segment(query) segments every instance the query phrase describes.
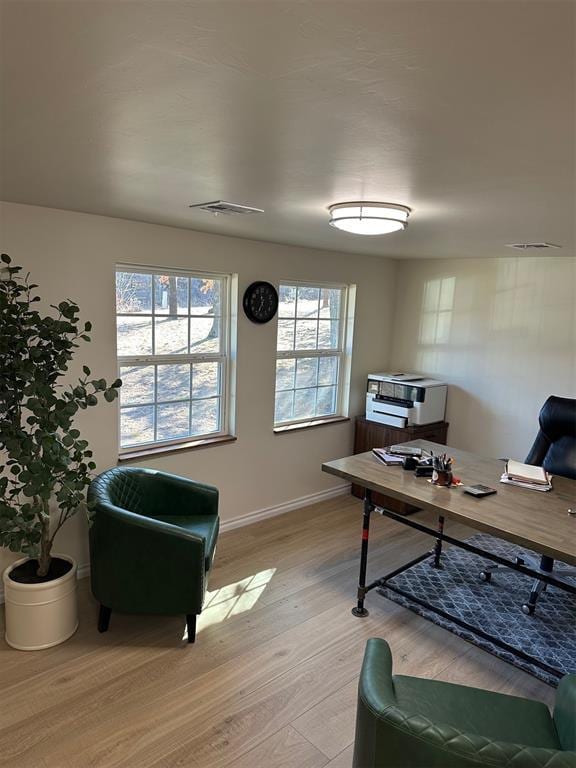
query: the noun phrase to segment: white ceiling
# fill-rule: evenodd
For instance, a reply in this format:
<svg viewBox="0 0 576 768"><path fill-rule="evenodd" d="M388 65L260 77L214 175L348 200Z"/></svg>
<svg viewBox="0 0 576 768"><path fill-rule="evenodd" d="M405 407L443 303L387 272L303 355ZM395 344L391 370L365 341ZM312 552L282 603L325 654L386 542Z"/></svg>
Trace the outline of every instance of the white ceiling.
<svg viewBox="0 0 576 768"><path fill-rule="evenodd" d="M2 0L3 150L1 195L5 200L95 213L260 239L354 252L401 257L512 255L504 243L547 240L564 246L553 255L574 255L575 163L574 3L551 0L370 1L212 0L201 2L118 0ZM366 239L336 231L327 225L327 204L358 199L405 203L414 209L407 232ZM187 205L221 198L266 209L262 216L214 218Z"/></svg>

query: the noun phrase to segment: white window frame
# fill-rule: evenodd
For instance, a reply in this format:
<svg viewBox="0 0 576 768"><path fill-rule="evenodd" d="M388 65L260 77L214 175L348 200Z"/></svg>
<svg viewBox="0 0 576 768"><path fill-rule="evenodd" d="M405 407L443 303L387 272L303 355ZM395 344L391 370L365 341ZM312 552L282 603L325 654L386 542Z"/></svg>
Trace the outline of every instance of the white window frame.
<svg viewBox="0 0 576 768"><path fill-rule="evenodd" d="M308 417L279 422L275 422L275 409L274 413L274 430L282 431L286 428L324 422L336 419L348 417L349 407L351 364L356 286L340 283L294 280L284 279L279 281L278 288L289 286L341 290L341 303L338 334L338 349L304 349L278 350L278 328L276 335L276 361L286 359L334 357L338 357L338 372L336 386L336 408L334 414ZM296 294L295 313L295 321L297 317L297 296ZM278 321L291 318L282 318L278 316ZM275 397L276 395L276 377L275 379Z"/></svg>
<svg viewBox="0 0 576 768"><path fill-rule="evenodd" d="M189 434L183 437L165 440L157 440L121 446L121 419L122 405L118 406L118 447L120 456L137 452L156 449L231 436L233 419L232 406L234 387L235 361L232 354L235 350L232 305L232 298L235 291L235 276L231 274L207 272L199 270L170 268L121 263L115 265L114 296L116 327L118 317L148 317L152 319L152 349L154 349L155 327L154 319L156 316L154 279L152 283L152 309L150 313L125 313L117 311L116 298L116 275L120 272L190 278L222 280L220 325L221 343L220 352L164 355L119 355L116 347L117 368L119 378L122 367L135 365L188 364L206 362L220 362L221 389L219 417L220 431L201 434ZM155 400L151 403L136 404L145 406L151 404L154 408L154 432L156 436L157 371L155 367ZM196 317L189 313L180 317ZM192 392L190 388L190 403L192 403ZM188 322L188 338L190 333L190 327ZM192 389L192 375L189 382ZM163 312L161 317L168 316Z"/></svg>

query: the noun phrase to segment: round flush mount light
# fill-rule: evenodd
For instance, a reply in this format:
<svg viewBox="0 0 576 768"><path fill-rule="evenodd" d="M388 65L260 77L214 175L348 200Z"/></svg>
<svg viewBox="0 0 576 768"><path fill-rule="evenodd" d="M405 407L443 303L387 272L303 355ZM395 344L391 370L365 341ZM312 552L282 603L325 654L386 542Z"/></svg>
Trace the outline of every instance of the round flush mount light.
<svg viewBox="0 0 576 768"><path fill-rule="evenodd" d="M397 204L374 202L356 202L336 203L329 206L330 218L329 225L353 234L364 235L382 235L405 229L411 212L409 207Z"/></svg>

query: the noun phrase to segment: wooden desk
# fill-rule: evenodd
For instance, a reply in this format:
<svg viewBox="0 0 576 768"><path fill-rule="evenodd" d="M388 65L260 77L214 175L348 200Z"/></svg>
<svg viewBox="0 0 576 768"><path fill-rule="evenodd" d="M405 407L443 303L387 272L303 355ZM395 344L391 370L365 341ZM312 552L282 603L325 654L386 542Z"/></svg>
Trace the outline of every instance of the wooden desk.
<svg viewBox="0 0 576 768"><path fill-rule="evenodd" d="M323 471L341 477L365 488L360 567L357 601L352 613L357 616L367 615L364 603L367 592L378 587L394 588L387 580L427 558L431 558L433 566L440 567L442 544L446 542L574 594L576 586L531 568L522 563L510 561L444 533L445 519L458 521L468 526L572 565L576 565L576 518L568 515L568 508L576 508L576 481L560 477L553 477L553 491L543 493L499 483L504 466L501 460L486 458L424 440L414 440L405 444L437 453L446 452L454 458L454 473L466 486L479 483L497 488L497 494L480 499L464 494L459 487L447 488L434 486L424 478L419 478L400 467L383 465L369 452L323 463ZM418 514L408 518L386 508L378 510L385 516L434 537L436 541L434 549L366 586L370 515L377 506L373 503L372 492L378 493L438 514L438 529L430 528L418 522ZM557 672L484 632L484 637L550 671ZM477 629L453 616L443 613L426 602L410 596L422 605L479 634Z"/></svg>
<svg viewBox="0 0 576 768"><path fill-rule="evenodd" d="M413 472L404 471L401 467L383 465L369 452L340 459L322 464L323 471L343 478L369 489L458 521L478 530L486 532L572 565L576 565L576 518L567 515L568 508L576 508L576 481L560 477L553 477L553 491L541 493L499 483L505 465L501 460L487 458L424 440L415 440L405 444L440 453L446 452L455 459L454 474L462 480L464 485L481 483L497 489L497 495L478 499L465 494L457 487L448 489L434 486L423 478L416 478Z"/></svg>

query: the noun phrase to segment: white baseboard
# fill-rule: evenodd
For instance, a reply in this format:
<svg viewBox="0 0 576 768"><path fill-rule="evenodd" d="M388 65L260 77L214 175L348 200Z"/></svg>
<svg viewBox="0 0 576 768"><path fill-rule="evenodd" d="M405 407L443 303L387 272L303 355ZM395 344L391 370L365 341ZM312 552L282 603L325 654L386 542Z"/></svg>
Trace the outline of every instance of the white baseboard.
<svg viewBox="0 0 576 768"><path fill-rule="evenodd" d="M221 522L220 531L223 532L248 525L298 509L305 506L348 493L351 485L347 483L325 490L294 499L290 501L255 511L242 516Z"/></svg>
<svg viewBox="0 0 576 768"><path fill-rule="evenodd" d="M90 563L86 563L79 566L78 565L77 575L77 579L82 579L88 577L90 573Z"/></svg>
<svg viewBox="0 0 576 768"><path fill-rule="evenodd" d="M258 510L230 520L222 521L219 531L224 532L245 526L295 510L299 508L348 493L351 485L347 483L329 489L311 494L276 505ZM89 562L78 566L77 579L89 577L90 567ZM4 603L4 591L2 583L0 583L0 604Z"/></svg>

